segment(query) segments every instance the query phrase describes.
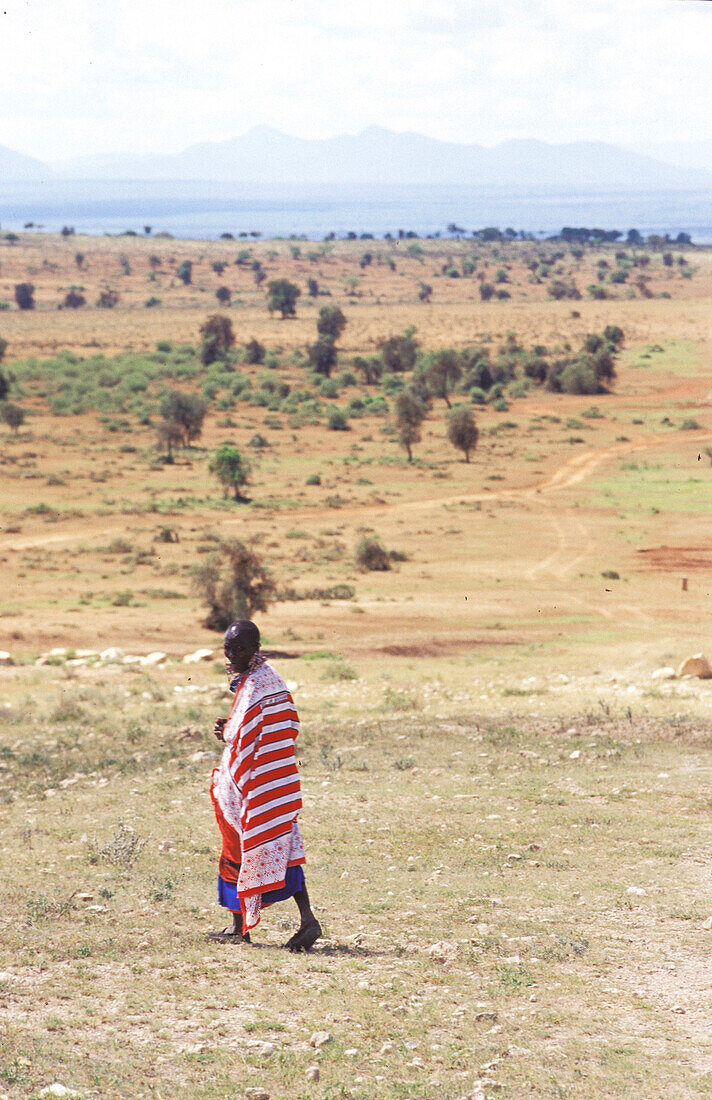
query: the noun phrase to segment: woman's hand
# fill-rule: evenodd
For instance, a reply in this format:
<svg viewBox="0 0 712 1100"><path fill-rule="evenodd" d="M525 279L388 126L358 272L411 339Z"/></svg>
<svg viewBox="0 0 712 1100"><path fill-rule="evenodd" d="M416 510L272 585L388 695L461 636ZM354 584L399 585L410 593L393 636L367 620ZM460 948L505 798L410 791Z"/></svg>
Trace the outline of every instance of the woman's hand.
<svg viewBox="0 0 712 1100"><path fill-rule="evenodd" d="M227 718L221 718L216 719L213 729L213 732L216 738L220 741L224 741L224 728L228 720Z"/></svg>

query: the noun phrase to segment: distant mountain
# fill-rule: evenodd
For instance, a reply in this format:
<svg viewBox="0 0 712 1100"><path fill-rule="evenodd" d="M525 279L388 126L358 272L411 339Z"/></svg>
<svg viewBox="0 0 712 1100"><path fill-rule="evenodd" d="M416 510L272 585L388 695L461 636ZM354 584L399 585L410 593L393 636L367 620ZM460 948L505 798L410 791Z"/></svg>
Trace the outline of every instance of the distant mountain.
<svg viewBox="0 0 712 1100"><path fill-rule="evenodd" d="M227 180L240 183L383 184L413 184L586 190L688 188L712 186L712 171L702 169L691 171L640 153L604 143L578 142L558 146L535 140L511 140L491 148L440 141L415 133L397 133L373 125L360 133L315 140L292 137L270 127L259 125L240 137L221 142L200 142L175 155L131 156L108 156L67 160L51 165L58 176L75 179L194 180Z"/></svg>
<svg viewBox="0 0 712 1100"><path fill-rule="evenodd" d="M34 158L16 152L0 145L0 182L9 182L27 180L39 180L52 178L53 174L49 166Z"/></svg>
<svg viewBox="0 0 712 1100"><path fill-rule="evenodd" d="M701 140L697 141L669 141L653 143L635 143L628 147L631 151L686 168L707 170L712 172L712 140Z"/></svg>

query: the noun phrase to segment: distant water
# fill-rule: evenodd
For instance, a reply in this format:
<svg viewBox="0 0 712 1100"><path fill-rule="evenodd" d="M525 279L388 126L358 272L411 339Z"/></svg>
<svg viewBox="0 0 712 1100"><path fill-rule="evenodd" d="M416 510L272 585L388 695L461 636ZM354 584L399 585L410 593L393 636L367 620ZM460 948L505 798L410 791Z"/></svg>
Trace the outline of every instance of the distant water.
<svg viewBox="0 0 712 1100"><path fill-rule="evenodd" d="M712 243L712 191L664 191L568 193L538 190L419 186L252 185L206 181L54 181L0 184L0 225L4 231L21 229L28 221L54 232L69 224L78 232L101 235L133 230L142 234L144 225L150 225L153 233L167 231L177 238L217 239L222 233L259 232L263 238L295 235L319 240L332 231L340 238L348 232L383 234L411 230L422 236L445 231L452 221L469 231L489 225L516 228L542 237L559 231L565 224L626 231L633 226L645 235L687 232L696 243Z"/></svg>

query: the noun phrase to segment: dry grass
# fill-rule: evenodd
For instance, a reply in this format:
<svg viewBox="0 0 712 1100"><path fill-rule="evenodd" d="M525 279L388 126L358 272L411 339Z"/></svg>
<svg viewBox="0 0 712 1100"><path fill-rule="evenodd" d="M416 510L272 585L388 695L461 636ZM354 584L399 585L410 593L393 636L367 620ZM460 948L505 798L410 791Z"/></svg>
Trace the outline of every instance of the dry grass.
<svg viewBox="0 0 712 1100"><path fill-rule="evenodd" d="M707 626L710 414L706 368L710 283L708 252L689 257L699 271L688 282L653 258L655 293L668 288L672 299L546 302L546 285L528 283L522 252L511 251L510 301L481 304L474 279L449 280L432 272L471 245L431 242L423 263L394 244L343 243L317 261L293 259L285 242L250 245L269 273L320 280L350 321L341 343L347 353L372 351L378 338L415 323L425 347L516 333L528 344L562 342L618 322L628 337L615 394L598 399L531 394L502 413L478 409L479 447L468 466L450 449L439 402L410 467L378 417L353 420L350 432L332 432L240 403L229 414L210 409L203 438L173 466L157 466L152 427L110 425L94 414L53 417L39 392L22 400L33 412L19 438L3 434L0 647L14 653L18 667L0 669L0 990L0 1094L23 1100L57 1079L88 1097L223 1097L262 1085L272 1098L554 1096L696 1097L712 1089L705 920L712 911L708 865L709 689L705 683L651 680L651 671L704 648ZM301 746L309 884L328 938L306 959L281 952L294 918L288 903L267 913L253 949L206 946L202 932L221 921L214 897L216 834L206 790L215 747L207 732L225 704L218 668L169 662L164 669L70 665L75 649L165 650L172 659L218 638L203 628L189 572L219 537L244 537L259 549L281 583L300 591L353 584L352 601L309 599L275 604L259 622L304 718ZM243 243L25 238L3 249L1 298L27 277L37 285L38 311L0 313L10 356L152 348L159 339L194 342L219 282L210 265L217 256L234 257ZM313 338L316 307L303 297L294 323L269 319L249 270L227 269L238 303L229 310L241 341L253 336L284 353ZM258 430L270 445L258 454L248 505L225 503L206 471L210 450L228 437L244 448ZM122 291L116 310L55 311L63 289L81 283L90 301L107 281ZM388 572L359 572L353 550L365 534L406 557ZM168 272L170 258L195 260L194 287L183 288ZM362 273L357 260L366 248L395 255L397 270L376 261ZM54 645L71 651L44 668L32 661ZM164 257L159 289L147 280L153 251ZM360 299L345 296L344 277L361 274ZM585 288L598 260L592 253L575 277ZM417 302L418 279L433 283L433 304ZM318 1029L334 1036L319 1056L309 1042ZM301 370L282 361L280 375L297 385ZM160 309L140 306L151 291L163 300ZM119 253L128 255L132 275L120 275ZM84 251L86 271L75 271L74 252ZM305 1076L319 1062L319 1083Z"/></svg>

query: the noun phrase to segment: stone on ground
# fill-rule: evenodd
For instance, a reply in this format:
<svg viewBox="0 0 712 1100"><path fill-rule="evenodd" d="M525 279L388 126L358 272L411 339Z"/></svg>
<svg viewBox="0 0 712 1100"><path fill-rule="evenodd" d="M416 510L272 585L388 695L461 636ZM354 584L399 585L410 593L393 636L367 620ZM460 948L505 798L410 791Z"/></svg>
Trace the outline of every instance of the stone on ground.
<svg viewBox="0 0 712 1100"><path fill-rule="evenodd" d="M199 649L190 654L186 654L183 658L183 663L189 664L212 660L214 651L209 649Z"/></svg>
<svg viewBox="0 0 712 1100"><path fill-rule="evenodd" d="M712 678L712 666L704 654L699 653L685 659L677 670L677 678L681 678L687 676L703 679Z"/></svg>

